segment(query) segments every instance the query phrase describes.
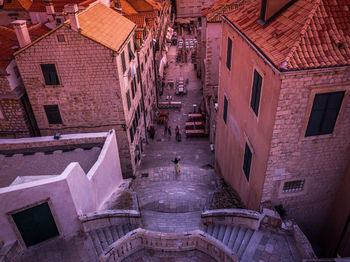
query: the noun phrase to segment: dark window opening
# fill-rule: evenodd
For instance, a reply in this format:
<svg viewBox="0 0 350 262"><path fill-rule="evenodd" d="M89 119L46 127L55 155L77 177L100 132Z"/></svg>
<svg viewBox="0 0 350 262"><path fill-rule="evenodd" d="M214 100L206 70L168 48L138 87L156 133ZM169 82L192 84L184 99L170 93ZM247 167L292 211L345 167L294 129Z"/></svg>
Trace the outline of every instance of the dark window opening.
<svg viewBox="0 0 350 262"><path fill-rule="evenodd" d="M62 121L58 105L44 105L45 112L48 120L49 125L50 124L62 124Z"/></svg>
<svg viewBox="0 0 350 262"><path fill-rule="evenodd" d="M121 55L122 66L123 72L124 74L126 70L126 68L125 55L124 50Z"/></svg>
<svg viewBox="0 0 350 262"><path fill-rule="evenodd" d="M134 140L134 134L133 127L129 127L131 128L129 130L130 134L131 144Z"/></svg>
<svg viewBox="0 0 350 262"><path fill-rule="evenodd" d="M12 217L22 237L24 242L27 247L34 245L49 239L59 235L59 233L48 203L47 202L25 210L24 210L12 215Z"/></svg>
<svg viewBox="0 0 350 262"><path fill-rule="evenodd" d="M13 66L15 67L13 68L16 78L19 78L20 76L20 74L17 66Z"/></svg>
<svg viewBox="0 0 350 262"><path fill-rule="evenodd" d="M128 111L129 109L130 111L131 104L130 91L128 90L126 94L127 100Z"/></svg>
<svg viewBox="0 0 350 262"><path fill-rule="evenodd" d="M261 91L262 82L262 78L259 73L255 70L254 71L254 77L252 89L251 102L251 107L256 115L257 117L258 115L260 101Z"/></svg>
<svg viewBox="0 0 350 262"><path fill-rule="evenodd" d="M231 64L232 48L232 40L229 38L228 37L227 50L226 65L229 70L231 70Z"/></svg>
<svg viewBox="0 0 350 262"><path fill-rule="evenodd" d="M53 64L41 64L41 69L45 80L45 84L48 85L59 85L59 81L55 65Z"/></svg>
<svg viewBox="0 0 350 262"><path fill-rule="evenodd" d="M250 149L247 143L246 142L245 148L244 159L243 166L243 170L247 179L247 181L249 181L251 165L252 158L252 154Z"/></svg>
<svg viewBox="0 0 350 262"><path fill-rule="evenodd" d="M228 105L228 101L225 95L224 98L224 106L223 115L223 119L226 125L227 121L227 115Z"/></svg>
<svg viewBox="0 0 350 262"><path fill-rule="evenodd" d="M129 61L133 60L135 57L135 56L132 50L131 46L131 42L129 42L128 45L129 57Z"/></svg>
<svg viewBox="0 0 350 262"><path fill-rule="evenodd" d="M58 42L66 42L65 37L63 34L58 34L57 37Z"/></svg>
<svg viewBox="0 0 350 262"><path fill-rule="evenodd" d="M333 131L339 112L343 99L345 91L338 92L332 92L328 93L316 94L314 100L309 120L305 136L314 136L318 135L331 134Z"/></svg>
<svg viewBox="0 0 350 262"><path fill-rule="evenodd" d="M135 96L135 83L134 79L132 79L131 84L132 97L134 100Z"/></svg>

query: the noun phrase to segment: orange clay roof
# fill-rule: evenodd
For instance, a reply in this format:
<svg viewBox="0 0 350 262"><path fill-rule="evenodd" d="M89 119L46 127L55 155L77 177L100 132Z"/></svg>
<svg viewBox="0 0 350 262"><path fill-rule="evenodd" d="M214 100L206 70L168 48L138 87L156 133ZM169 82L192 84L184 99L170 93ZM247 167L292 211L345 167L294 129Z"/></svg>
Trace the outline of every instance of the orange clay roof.
<svg viewBox="0 0 350 262"><path fill-rule="evenodd" d="M138 12L140 12L153 11L153 7L150 3L145 0L131 0L133 1L128 1L129 5L130 5Z"/></svg>
<svg viewBox="0 0 350 262"><path fill-rule="evenodd" d="M13 53L16 52L12 48L16 46L19 47L18 41L15 33L14 29L10 28L11 27L0 26L0 69L6 69L6 68L13 58ZM44 25L42 24L37 24L28 28L29 33L32 41L33 41L50 31L51 30Z"/></svg>
<svg viewBox="0 0 350 262"><path fill-rule="evenodd" d="M92 3L96 0L52 0L55 12L62 12L64 9L64 5L69 4L75 4L80 5L85 7L90 6L88 5ZM43 0L33 0L33 3L29 9L29 11L34 12L46 12L45 3L45 1Z"/></svg>
<svg viewBox="0 0 350 262"><path fill-rule="evenodd" d="M262 51L265 55L275 66L281 70L297 70L326 67L342 66L350 64L350 2L346 0L299 0L285 10L265 26L262 26L256 22L259 18L261 0L259 0L229 13L225 15L256 47Z"/></svg>
<svg viewBox="0 0 350 262"><path fill-rule="evenodd" d="M131 5L130 4L127 0L120 0L121 6L122 8L122 12L126 14L136 14L138 13L135 8Z"/></svg>
<svg viewBox="0 0 350 262"><path fill-rule="evenodd" d="M85 36L115 51L119 51L120 48L133 30L136 26L136 25L113 9L109 8L103 4L99 2L89 7L78 15L79 22L81 30L80 33ZM68 25L70 23L69 20L64 24Z"/></svg>
<svg viewBox="0 0 350 262"><path fill-rule="evenodd" d="M31 0L12 0L11 3L9 3L5 0L2 9L7 10L28 10L32 4Z"/></svg>
<svg viewBox="0 0 350 262"><path fill-rule="evenodd" d="M146 19L145 15L141 14L135 14L131 15L123 15L137 25L138 28L142 28L146 26Z"/></svg>
<svg viewBox="0 0 350 262"><path fill-rule="evenodd" d="M202 10L201 15L206 17L207 22L221 22L221 15L236 9L241 6L249 3L252 0L218 0L220 1L215 2L208 8Z"/></svg>

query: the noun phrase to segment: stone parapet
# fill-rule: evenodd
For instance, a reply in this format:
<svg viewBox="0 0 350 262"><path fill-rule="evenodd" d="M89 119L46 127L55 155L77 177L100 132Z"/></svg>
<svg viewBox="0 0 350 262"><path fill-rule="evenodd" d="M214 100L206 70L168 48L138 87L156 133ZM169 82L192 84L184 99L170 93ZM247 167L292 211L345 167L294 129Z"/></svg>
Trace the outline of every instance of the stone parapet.
<svg viewBox="0 0 350 262"><path fill-rule="evenodd" d="M149 249L167 251L177 251L179 252L193 250L199 250L212 257L215 261L226 262L234 262L238 261L238 256L227 247L212 237L203 232L198 230L184 234L176 234L155 232L149 231L140 228L130 232L109 246L99 257L99 261L102 262L121 261L136 252L145 248Z"/></svg>
<svg viewBox="0 0 350 262"><path fill-rule="evenodd" d="M37 151L43 148L48 148L53 147L57 150L64 147L77 145L90 144L94 145L98 144L103 145L106 139L108 133L104 132L99 133L77 134L61 135L60 139L56 139L52 136L38 137L32 138L10 139L0 139L0 153L3 153L19 151L23 152L30 151Z"/></svg>
<svg viewBox="0 0 350 262"><path fill-rule="evenodd" d="M263 214L255 211L243 209L219 209L215 210L208 210L203 212L201 216L204 224L208 224L212 223L219 224L233 224L242 225L251 229L256 230L260 227L260 221L263 215Z"/></svg>

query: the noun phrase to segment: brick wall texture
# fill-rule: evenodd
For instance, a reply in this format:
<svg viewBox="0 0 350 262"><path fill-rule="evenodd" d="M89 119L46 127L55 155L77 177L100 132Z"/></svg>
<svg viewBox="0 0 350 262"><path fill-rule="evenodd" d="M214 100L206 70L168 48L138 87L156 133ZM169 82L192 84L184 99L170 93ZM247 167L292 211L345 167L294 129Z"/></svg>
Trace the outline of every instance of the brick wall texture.
<svg viewBox="0 0 350 262"><path fill-rule="evenodd" d="M349 144L350 140L350 101L348 97L350 89L350 71L346 69L323 70L306 73L287 74L281 76L282 81L272 139L263 191L262 201L271 200L277 204L282 204L287 211L288 216L295 218L306 234L316 237L325 220L333 202L350 156ZM308 122L313 100L312 94L324 92L345 91L346 92L333 134L320 136L305 137L305 130ZM282 193L282 184L287 181L299 180L305 179L304 191L297 193Z"/></svg>
<svg viewBox="0 0 350 262"><path fill-rule="evenodd" d="M67 133L102 132L114 128L116 132L122 169L124 176L130 176L133 172L134 166L130 152L130 141L128 130L134 110L127 111L126 92L129 85L125 85L125 81L121 68L120 57L116 53L68 28L62 26L53 33L45 37L15 56L39 128L42 135L51 135L56 132ZM55 64L60 83L58 86L46 86L41 71L40 64ZM44 109L44 105L58 105L63 123L58 125L49 124ZM65 36L66 42L60 44L57 40L57 33ZM128 62L128 52L125 56Z"/></svg>

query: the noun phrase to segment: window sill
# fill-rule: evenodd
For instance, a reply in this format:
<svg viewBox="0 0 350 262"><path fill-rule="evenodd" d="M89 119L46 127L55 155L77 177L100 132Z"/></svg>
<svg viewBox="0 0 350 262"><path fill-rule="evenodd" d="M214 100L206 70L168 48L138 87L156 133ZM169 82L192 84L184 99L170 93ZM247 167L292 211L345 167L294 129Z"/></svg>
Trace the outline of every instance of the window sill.
<svg viewBox="0 0 350 262"><path fill-rule="evenodd" d="M43 84L43 88L62 88L65 87L61 84L57 85L49 85Z"/></svg>
<svg viewBox="0 0 350 262"><path fill-rule="evenodd" d="M335 134L334 132L331 134L317 135L313 136L309 136L305 137L305 134L302 135L300 139L300 141L310 141L322 139L329 139L337 136Z"/></svg>

